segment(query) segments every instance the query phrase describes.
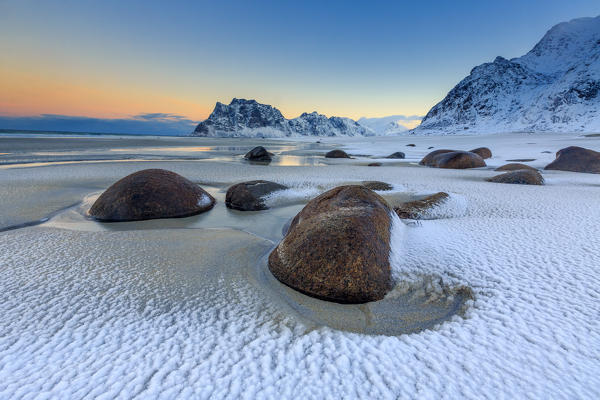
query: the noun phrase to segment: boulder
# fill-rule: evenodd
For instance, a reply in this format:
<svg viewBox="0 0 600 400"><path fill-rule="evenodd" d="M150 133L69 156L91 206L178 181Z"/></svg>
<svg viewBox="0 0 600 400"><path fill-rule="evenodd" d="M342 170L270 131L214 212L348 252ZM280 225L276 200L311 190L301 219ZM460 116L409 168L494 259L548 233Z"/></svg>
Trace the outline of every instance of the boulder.
<svg viewBox="0 0 600 400"><path fill-rule="evenodd" d="M109 222L130 221L164 218L186 217L206 211L212 208L215 203L215 199L196 184L173 172L160 169L149 169L139 171L125 177L112 185L98 198L90 209L89 214L97 220Z"/></svg>
<svg viewBox="0 0 600 400"><path fill-rule="evenodd" d="M326 158L350 158L350 156L345 152L342 150L336 149L328 152L325 155Z"/></svg>
<svg viewBox="0 0 600 400"><path fill-rule="evenodd" d="M449 195L444 192L438 192L438 193L428 196L420 200L413 201L404 203L399 206L394 208L394 210L401 219L422 219L429 210L442 204L448 199Z"/></svg>
<svg viewBox="0 0 600 400"><path fill-rule="evenodd" d="M372 162L374 163L370 163L366 166L373 167L377 167L382 166L382 163L380 162Z"/></svg>
<svg viewBox="0 0 600 400"><path fill-rule="evenodd" d="M537 169L528 165L520 163L509 163L495 169L495 171L507 171L524 170L528 170L537 171Z"/></svg>
<svg viewBox="0 0 600 400"><path fill-rule="evenodd" d="M262 180L256 180L239 183L232 186L227 190L225 202L228 208L244 211L255 211L268 209L264 202L264 197L276 191L287 189L286 186L273 182Z"/></svg>
<svg viewBox="0 0 600 400"><path fill-rule="evenodd" d="M393 186L388 183L379 181L363 181L362 184L364 186L371 190L378 191L388 191L393 189Z"/></svg>
<svg viewBox="0 0 600 400"><path fill-rule="evenodd" d="M507 172L503 174L490 178L486 179L487 181L497 183L517 184L538 185L544 185L544 180L541 174L536 170L532 170L526 169L524 170L519 170Z"/></svg>
<svg viewBox="0 0 600 400"><path fill-rule="evenodd" d="M600 153L589 149L575 146L571 146L560 150L556 153L556 159L544 168L547 170L557 170L588 173L600 173Z"/></svg>
<svg viewBox="0 0 600 400"><path fill-rule="evenodd" d="M390 243L391 210L384 199L366 187L358 185L350 185L337 187L322 194L310 201L292 221L287 234L269 256L269 269L276 278L286 285L307 295L325 300L341 303L363 303L382 299L392 287L392 281L389 257Z"/></svg>
<svg viewBox="0 0 600 400"><path fill-rule="evenodd" d="M272 160L272 156L273 154L268 152L263 146L257 146L248 152L244 157L246 160L255 161L263 161L263 162L267 161L267 162Z"/></svg>
<svg viewBox="0 0 600 400"><path fill-rule="evenodd" d="M485 167L486 165L483 159L478 155L474 153L462 151L454 151L438 150L439 153L431 157L430 157L433 152L426 156L421 162L423 165L427 165L432 167L450 169L461 169Z"/></svg>
<svg viewBox="0 0 600 400"><path fill-rule="evenodd" d="M411 143L412 144L408 144L405 146L410 147L416 147L416 145Z"/></svg>
<svg viewBox="0 0 600 400"><path fill-rule="evenodd" d="M454 152L454 150L441 149L439 150L435 150L429 153L421 160L419 164L422 165L429 166L433 166L433 159L440 154L448 153L450 152Z"/></svg>
<svg viewBox="0 0 600 400"><path fill-rule="evenodd" d="M386 157L386 158L391 159L404 159L405 157L405 153L401 152L396 152L392 154Z"/></svg>
<svg viewBox="0 0 600 400"><path fill-rule="evenodd" d="M482 147L471 150L469 151L478 155L483 159L487 159L492 157L492 153L490 149L486 147Z"/></svg>

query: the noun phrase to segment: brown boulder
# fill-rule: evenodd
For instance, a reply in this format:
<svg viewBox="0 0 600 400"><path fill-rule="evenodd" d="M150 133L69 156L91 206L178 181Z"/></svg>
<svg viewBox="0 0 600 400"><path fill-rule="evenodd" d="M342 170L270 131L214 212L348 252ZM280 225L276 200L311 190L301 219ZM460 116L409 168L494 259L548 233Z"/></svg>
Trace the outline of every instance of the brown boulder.
<svg viewBox="0 0 600 400"><path fill-rule="evenodd" d="M109 222L142 220L164 218L186 217L206 211L212 208L215 202L214 198L196 184L173 172L160 169L149 169L139 171L127 176L110 186L96 201L88 213L97 220Z"/></svg>
<svg viewBox="0 0 600 400"><path fill-rule="evenodd" d="M487 165L480 156L474 153L462 151L452 151L450 152L445 152L439 153L433 157L428 165L433 167L449 169L463 169L484 167Z"/></svg>
<svg viewBox="0 0 600 400"><path fill-rule="evenodd" d="M427 211L444 203L448 199L449 195L444 192L439 192L422 199L401 204L400 206L394 208L394 210L401 219L422 219Z"/></svg>
<svg viewBox="0 0 600 400"><path fill-rule="evenodd" d="M345 152L342 150L336 149L328 152L325 155L326 158L350 158L350 156Z"/></svg>
<svg viewBox="0 0 600 400"><path fill-rule="evenodd" d="M507 171L524 170L528 170L537 171L537 169L528 165L520 163L509 163L495 169L495 171Z"/></svg>
<svg viewBox="0 0 600 400"><path fill-rule="evenodd" d="M571 146L560 150L556 153L556 159L544 168L547 170L557 170L588 173L600 173L600 152L575 146Z"/></svg>
<svg viewBox="0 0 600 400"><path fill-rule="evenodd" d="M478 155L483 159L487 159L492 157L492 153L490 149L486 147L482 147L471 150L469 151Z"/></svg>
<svg viewBox="0 0 600 400"><path fill-rule="evenodd" d="M531 170L527 169L525 170L519 170L507 172L503 174L490 178L486 179L487 181L497 183L517 184L538 185L544 185L544 180L541 174L536 170Z"/></svg>
<svg viewBox="0 0 600 400"><path fill-rule="evenodd" d="M227 207L243 211L255 211L268 209L264 203L263 198L269 194L276 191L287 189L286 186L273 182L261 180L255 180L246 182L239 183L232 186L227 190L225 202Z"/></svg>
<svg viewBox="0 0 600 400"><path fill-rule="evenodd" d="M434 158L441 154L452 152L454 152L454 150L440 149L441 150L436 150L429 153L421 160L419 164L422 165L429 166L433 166L433 162Z"/></svg>
<svg viewBox="0 0 600 400"><path fill-rule="evenodd" d="M363 186L356 185L338 187L324 193L309 202L293 220L286 236L269 256L269 269L276 278L287 286L313 297L341 303L363 303L382 299L392 286L391 270L389 261L390 243L391 210L383 198Z"/></svg>
<svg viewBox="0 0 600 400"><path fill-rule="evenodd" d="M375 181L363 181L362 184L364 186L371 190L378 191L388 191L393 189L393 186L385 182Z"/></svg>

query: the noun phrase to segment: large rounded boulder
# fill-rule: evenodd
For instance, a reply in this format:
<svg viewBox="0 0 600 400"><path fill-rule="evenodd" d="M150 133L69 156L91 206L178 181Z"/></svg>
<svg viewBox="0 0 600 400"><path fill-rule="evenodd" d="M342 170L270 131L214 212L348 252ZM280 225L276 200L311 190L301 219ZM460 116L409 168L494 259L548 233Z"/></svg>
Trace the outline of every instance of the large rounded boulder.
<svg viewBox="0 0 600 400"><path fill-rule="evenodd" d="M269 152L262 146L257 146L244 155L245 160L254 161L269 162L272 160L272 156L273 154Z"/></svg>
<svg viewBox="0 0 600 400"><path fill-rule="evenodd" d="M486 159L490 158L492 157L492 153L490 149L486 147L480 147L469 151L472 153L474 153L480 156L481 158Z"/></svg>
<svg viewBox="0 0 600 400"><path fill-rule="evenodd" d="M536 170L532 170L527 169L523 170L510 171L487 179L487 181L497 183L517 184L536 185L544 185L544 180L541 174Z"/></svg>
<svg viewBox="0 0 600 400"><path fill-rule="evenodd" d="M352 158L344 151L339 149L335 149L328 152L325 155L326 158Z"/></svg>
<svg viewBox="0 0 600 400"><path fill-rule="evenodd" d="M255 180L246 182L239 183L232 186L227 190L225 202L228 208L244 211L253 211L264 210L268 208L265 203L263 198L276 191L287 189L286 186L273 182L262 180Z"/></svg>
<svg viewBox="0 0 600 400"><path fill-rule="evenodd" d="M556 153L556 159L544 168L547 170L557 170L588 173L600 173L600 152L575 146L571 146L560 150Z"/></svg>
<svg viewBox="0 0 600 400"><path fill-rule="evenodd" d="M215 200L212 196L196 184L173 172L161 169L149 169L140 171L127 176L110 186L96 201L88 213L97 220L109 222L146 220L151 219L185 217L201 213L210 209L214 206Z"/></svg>
<svg viewBox="0 0 600 400"><path fill-rule="evenodd" d="M437 150L427 155L421 162L422 165L425 165L438 168L453 169L463 169L485 167L486 164L482 157L472 152L458 151Z"/></svg>
<svg viewBox="0 0 600 400"><path fill-rule="evenodd" d="M355 185L337 187L322 194L309 202L293 220L286 236L272 252L269 257L269 269L276 278L286 285L307 295L325 300L341 303L363 303L382 299L392 286L391 270L389 261L390 243L391 210L384 199L364 186Z"/></svg>

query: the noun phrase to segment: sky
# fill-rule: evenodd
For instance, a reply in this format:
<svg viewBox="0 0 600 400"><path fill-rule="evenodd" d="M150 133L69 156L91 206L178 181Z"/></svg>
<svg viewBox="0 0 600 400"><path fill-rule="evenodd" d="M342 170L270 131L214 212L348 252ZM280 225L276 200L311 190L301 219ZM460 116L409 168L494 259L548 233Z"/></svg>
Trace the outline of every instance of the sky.
<svg viewBox="0 0 600 400"><path fill-rule="evenodd" d="M162 129L183 130L208 117L217 100L227 104L234 98L251 98L277 107L288 119L310 111L353 118L395 115L423 115L475 66L499 56L510 58L524 55L554 24L575 18L600 15L600 4L597 0L501 1L301 1L112 1L62 1L0 0L0 128L30 129L69 130L73 127L111 125L116 129Z"/></svg>

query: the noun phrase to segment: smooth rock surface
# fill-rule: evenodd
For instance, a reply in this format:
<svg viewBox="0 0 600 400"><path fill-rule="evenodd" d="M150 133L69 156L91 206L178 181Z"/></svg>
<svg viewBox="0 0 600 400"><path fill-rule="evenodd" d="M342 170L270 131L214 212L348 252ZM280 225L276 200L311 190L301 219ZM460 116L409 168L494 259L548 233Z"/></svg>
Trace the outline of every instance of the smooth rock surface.
<svg viewBox="0 0 600 400"><path fill-rule="evenodd" d="M399 206L394 208L394 210L401 219L421 219L427 211L444 203L448 199L449 195L444 192L439 192L423 199L404 203Z"/></svg>
<svg viewBox="0 0 600 400"><path fill-rule="evenodd" d="M345 152L342 150L336 149L328 152L325 155L326 158L350 158L350 156Z"/></svg>
<svg viewBox="0 0 600 400"><path fill-rule="evenodd" d="M263 198L269 194L277 191L287 189L286 186L274 182L262 180L255 180L246 182L239 183L232 186L227 190L225 202L228 208L244 211L255 211L268 209L264 202Z"/></svg>
<svg viewBox="0 0 600 400"><path fill-rule="evenodd" d="M481 158L486 159L490 158L492 157L492 153L490 149L486 147L480 147L469 151L476 154L480 156Z"/></svg>
<svg viewBox="0 0 600 400"><path fill-rule="evenodd" d="M512 171L490 178L486 179L487 181L497 183L517 184L536 185L544 185L544 180L541 174L536 170L523 169L521 170Z"/></svg>
<svg viewBox="0 0 600 400"><path fill-rule="evenodd" d="M600 153L589 149L575 146L571 146L560 150L556 154L556 159L545 167L546 170L557 170L590 173L600 173Z"/></svg>
<svg viewBox="0 0 600 400"><path fill-rule="evenodd" d="M107 222L130 221L164 218L185 217L201 213L214 207L215 199L198 185L173 172L161 169L146 169L129 175L110 186L96 201L89 210L90 215L98 220Z"/></svg>
<svg viewBox="0 0 600 400"><path fill-rule="evenodd" d="M272 159L272 153L270 153L262 146L257 146L248 152L244 157L246 159L252 161L271 161Z"/></svg>
<svg viewBox="0 0 600 400"><path fill-rule="evenodd" d="M309 296L341 303L364 303L382 299L392 286L391 270L389 261L390 243L391 210L384 199L372 191L360 185L350 185L337 187L322 194L309 202L293 220L286 236L272 252L269 257L269 269L279 281Z"/></svg>
<svg viewBox="0 0 600 400"><path fill-rule="evenodd" d="M510 163L499 167L494 170L497 171L509 171L524 170L528 170L537 171L537 169L528 165L520 163Z"/></svg>

